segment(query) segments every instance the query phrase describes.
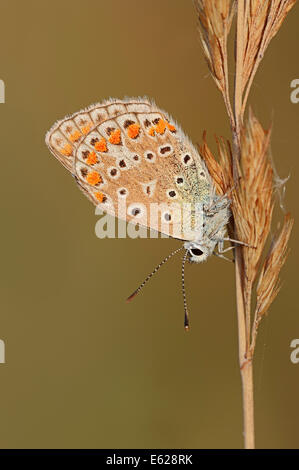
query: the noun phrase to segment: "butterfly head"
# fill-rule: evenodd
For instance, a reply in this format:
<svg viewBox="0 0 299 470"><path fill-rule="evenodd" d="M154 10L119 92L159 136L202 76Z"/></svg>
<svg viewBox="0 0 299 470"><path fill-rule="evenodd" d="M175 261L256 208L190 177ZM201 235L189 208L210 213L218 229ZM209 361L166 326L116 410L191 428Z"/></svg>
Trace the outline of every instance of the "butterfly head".
<svg viewBox="0 0 299 470"><path fill-rule="evenodd" d="M212 247L211 243L206 243L203 241L199 242L185 242L184 247L188 250L189 256L189 261L199 263L207 260L208 257L213 253L213 249L214 249L215 244L214 242Z"/></svg>

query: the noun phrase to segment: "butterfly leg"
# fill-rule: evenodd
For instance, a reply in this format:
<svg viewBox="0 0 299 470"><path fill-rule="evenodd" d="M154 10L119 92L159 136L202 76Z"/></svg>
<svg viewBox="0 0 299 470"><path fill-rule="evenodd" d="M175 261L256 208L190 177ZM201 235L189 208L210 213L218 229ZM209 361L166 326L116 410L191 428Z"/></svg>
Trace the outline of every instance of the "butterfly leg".
<svg viewBox="0 0 299 470"><path fill-rule="evenodd" d="M219 253L215 252L213 252L214 255L225 260L230 262L234 262L234 260L232 259L230 259Z"/></svg>
<svg viewBox="0 0 299 470"><path fill-rule="evenodd" d="M229 238L229 237L225 238L224 238L220 241L227 241L231 242L244 246L252 248L256 248L255 247L248 244L244 242Z"/></svg>
<svg viewBox="0 0 299 470"><path fill-rule="evenodd" d="M229 246L229 247L224 249L224 241L226 241L226 239L221 239L223 240L218 241L217 246L218 250L218 254L219 253L221 254L231 250L235 248L235 246Z"/></svg>

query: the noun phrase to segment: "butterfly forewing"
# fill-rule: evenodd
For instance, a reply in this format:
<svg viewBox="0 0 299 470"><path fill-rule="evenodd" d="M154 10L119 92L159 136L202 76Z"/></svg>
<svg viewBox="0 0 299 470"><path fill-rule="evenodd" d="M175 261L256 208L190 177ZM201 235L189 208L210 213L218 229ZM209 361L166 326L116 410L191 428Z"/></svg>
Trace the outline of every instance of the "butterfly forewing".
<svg viewBox="0 0 299 470"><path fill-rule="evenodd" d="M182 234L182 208L185 204L204 203L213 194L213 185L203 162L195 149L181 130L166 113L158 109L155 104L145 100L132 99L125 101L112 101L95 105L56 123L49 132L46 139L50 149L66 168L72 172L82 190L95 205L100 205L106 212L119 217L179 238L193 239L194 233L193 229L187 236Z"/></svg>

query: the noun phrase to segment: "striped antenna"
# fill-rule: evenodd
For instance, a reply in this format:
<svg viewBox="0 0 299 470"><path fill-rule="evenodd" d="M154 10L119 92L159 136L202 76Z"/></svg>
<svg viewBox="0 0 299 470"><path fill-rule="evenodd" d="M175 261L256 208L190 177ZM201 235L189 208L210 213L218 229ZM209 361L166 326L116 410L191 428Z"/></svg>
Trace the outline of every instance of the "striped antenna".
<svg viewBox="0 0 299 470"><path fill-rule="evenodd" d="M151 278L160 268L163 265L173 256L184 248L183 246L169 254L166 258L161 261L159 265L157 265L153 271L147 277L137 289L127 298L127 302L130 302L142 289L145 285Z"/></svg>
<svg viewBox="0 0 299 470"><path fill-rule="evenodd" d="M182 261L182 288L184 307L184 325L185 331L188 331L189 329L189 316L187 306L186 296L185 287L185 264L187 259L188 251L189 250L186 250Z"/></svg>

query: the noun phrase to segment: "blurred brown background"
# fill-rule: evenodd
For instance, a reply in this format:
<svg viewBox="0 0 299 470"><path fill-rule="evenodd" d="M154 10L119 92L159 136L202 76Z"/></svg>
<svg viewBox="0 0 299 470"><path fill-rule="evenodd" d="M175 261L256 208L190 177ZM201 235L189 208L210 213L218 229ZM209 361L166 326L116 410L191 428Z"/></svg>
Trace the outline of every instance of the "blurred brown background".
<svg viewBox="0 0 299 470"><path fill-rule="evenodd" d="M54 121L87 105L111 97L148 95L177 119L194 142L199 141L205 128L212 144L214 134L230 136L222 99L207 71L196 31L196 20L191 0L146 0L27 1L12 0L1 4L1 24L0 77L6 83L6 104L0 104L2 180L2 256L0 336L6 343L6 364L0 364L0 447L121 448L227 448L243 446L242 429L241 388L237 356L237 336L233 266L217 258L198 266L187 265L186 280L192 327L189 335L184 332L180 277L180 257L174 258L130 305L123 301L162 258L179 245L178 241L142 239L98 240L93 230L98 219L91 204L80 192L71 176L50 154L44 143L44 134ZM298 447L299 441L299 366L290 362L290 340L299 338L297 231L296 223L291 242L292 252L282 273L283 287L260 331L255 362L256 438L258 447L283 448ZM280 32L271 44L256 78L250 102L266 128L273 118L272 150L280 177L291 175L286 194L286 206L298 219L298 142L299 106L290 102L290 81L299 77L297 55L299 46L298 25L298 5L289 15Z"/></svg>

